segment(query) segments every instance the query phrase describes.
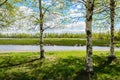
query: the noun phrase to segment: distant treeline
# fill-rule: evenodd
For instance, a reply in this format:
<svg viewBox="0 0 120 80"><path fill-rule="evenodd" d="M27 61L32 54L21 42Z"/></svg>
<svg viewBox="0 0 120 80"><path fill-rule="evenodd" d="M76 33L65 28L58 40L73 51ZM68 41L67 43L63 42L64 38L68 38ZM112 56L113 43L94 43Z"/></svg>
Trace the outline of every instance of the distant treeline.
<svg viewBox="0 0 120 80"><path fill-rule="evenodd" d="M87 37L86 36L85 33L77 34L79 33L72 34L74 33L64 33L60 34L56 33L45 33L44 36L46 38L79 38L83 39ZM16 34L15 33L9 34L4 34L0 33L0 38L39 38L39 33L33 34L20 33ZM110 36L109 32L105 33L93 33L92 35L93 39L104 39L105 40L110 38ZM120 40L120 30L118 31L116 31L115 34L115 40Z"/></svg>

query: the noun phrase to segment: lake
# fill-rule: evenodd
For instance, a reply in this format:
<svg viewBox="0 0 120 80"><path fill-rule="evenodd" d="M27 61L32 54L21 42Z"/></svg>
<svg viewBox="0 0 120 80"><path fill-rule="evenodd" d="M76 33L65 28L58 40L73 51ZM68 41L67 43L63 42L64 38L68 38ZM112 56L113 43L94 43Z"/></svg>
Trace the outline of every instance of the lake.
<svg viewBox="0 0 120 80"><path fill-rule="evenodd" d="M39 50L39 46L37 45L0 45L0 52L38 52ZM86 46L44 46L45 51L59 51L72 50L86 50ZM94 46L93 45L93 49L96 50L105 50L103 51L108 50L111 48L108 47ZM120 50L120 48L116 48L115 46L115 50Z"/></svg>

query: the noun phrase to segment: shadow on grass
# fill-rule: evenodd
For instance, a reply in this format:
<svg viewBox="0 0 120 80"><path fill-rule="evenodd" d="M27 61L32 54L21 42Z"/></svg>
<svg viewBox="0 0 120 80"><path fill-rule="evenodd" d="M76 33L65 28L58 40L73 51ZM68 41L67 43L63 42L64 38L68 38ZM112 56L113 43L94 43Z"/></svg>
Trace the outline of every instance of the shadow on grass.
<svg viewBox="0 0 120 80"><path fill-rule="evenodd" d="M40 77L36 79L39 80L74 80L75 75L76 77L76 72L80 70L84 69L84 58L73 57L70 57L66 58L61 58L56 60L58 61L52 62L49 64L47 64L47 66L43 65L43 66L38 68L33 71L33 75L34 73L36 77ZM44 66L44 68L42 67Z"/></svg>
<svg viewBox="0 0 120 80"><path fill-rule="evenodd" d="M98 79L101 80L119 80L120 79L119 75L120 77L120 58L111 57L113 58L109 57L101 56L96 56L96 55L93 57L95 65L94 67L94 71L96 75L98 75L96 80Z"/></svg>
<svg viewBox="0 0 120 80"><path fill-rule="evenodd" d="M0 63L0 68L10 68L10 67L19 66L19 65L23 65L23 64L31 63L35 61L40 60L40 58L32 59L28 61L25 61L25 62L18 62L18 63L11 62L11 60L9 58L4 61L2 63ZM4 63L5 63L5 64ZM3 65L4 64L4 65Z"/></svg>
<svg viewBox="0 0 120 80"><path fill-rule="evenodd" d="M71 57L71 56L67 58L63 58L59 59L54 63L50 66L47 66L42 69L40 68L35 69L33 72L33 74L37 74L34 76L38 77L38 76L42 78L36 80L89 80L89 76L88 72L87 72L84 70L85 66L85 58L75 57ZM93 74L93 80L97 80L97 76L96 73L90 73ZM42 73L42 76L39 74Z"/></svg>
<svg viewBox="0 0 120 80"><path fill-rule="evenodd" d="M66 58L60 58L53 60L43 59L45 60L39 61L41 60L32 61L29 63L25 65L17 67L18 68L20 67L21 68L20 70L18 69L14 69L14 71L10 70L10 72L6 72L6 70L4 74L0 74L1 75L3 76L0 76L0 79L5 80L88 80L87 76L88 76L86 72L84 70L85 62L85 58L79 57L68 57ZM113 78L113 76L120 75L120 67L119 63L120 65L120 61L119 59L113 60L112 64L105 66L103 65L107 58L103 56L101 57L97 56L93 56L93 60L95 65L94 66L94 71L95 71L93 76L93 80L120 80L118 79ZM108 78L104 77L104 74L108 74L110 77ZM103 75L103 77L99 79L98 78L98 72L99 74L99 75ZM27 72L26 68L29 69ZM42 65L41 63L42 61ZM25 70L24 68L25 66Z"/></svg>
<svg viewBox="0 0 120 80"><path fill-rule="evenodd" d="M119 59L115 58L117 57L112 56L104 57L106 56L101 56L101 57L96 55L95 54L93 58L95 65L94 67L99 69L100 70L101 70L112 65L116 65L114 64L118 65L119 63ZM113 68L114 68L114 67L113 66ZM97 71L98 71L98 70L97 69Z"/></svg>

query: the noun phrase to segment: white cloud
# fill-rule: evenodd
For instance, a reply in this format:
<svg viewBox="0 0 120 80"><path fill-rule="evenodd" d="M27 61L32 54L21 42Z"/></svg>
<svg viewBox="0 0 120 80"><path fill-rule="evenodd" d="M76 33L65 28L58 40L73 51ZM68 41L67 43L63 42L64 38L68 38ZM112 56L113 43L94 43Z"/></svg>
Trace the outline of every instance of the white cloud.
<svg viewBox="0 0 120 80"><path fill-rule="evenodd" d="M46 31L46 32L55 33L84 33L85 31L85 22L79 22L75 23L72 23L67 25L63 25L66 26L62 29L54 29L50 31Z"/></svg>
<svg viewBox="0 0 120 80"><path fill-rule="evenodd" d="M76 9L70 9L70 13L75 13L79 11Z"/></svg>
<svg viewBox="0 0 120 80"><path fill-rule="evenodd" d="M76 23L72 23L66 26L72 28L73 27L74 28L78 27L79 28L83 28L84 30L85 26L85 22L74 22Z"/></svg>
<svg viewBox="0 0 120 80"><path fill-rule="evenodd" d="M81 13L74 13L70 14L70 17L77 17L78 18L83 16L83 14Z"/></svg>
<svg viewBox="0 0 120 80"><path fill-rule="evenodd" d="M25 6L20 6L19 9L20 12L23 12L25 16L26 16L30 15L34 13L33 9L31 9Z"/></svg>
<svg viewBox="0 0 120 80"><path fill-rule="evenodd" d="M77 8L81 8L81 5L77 5Z"/></svg>
<svg viewBox="0 0 120 80"><path fill-rule="evenodd" d="M69 16L72 17L82 17L83 16L83 12L82 14L77 8L75 9L70 9L69 15L70 14ZM78 5L78 7L79 7L79 6Z"/></svg>

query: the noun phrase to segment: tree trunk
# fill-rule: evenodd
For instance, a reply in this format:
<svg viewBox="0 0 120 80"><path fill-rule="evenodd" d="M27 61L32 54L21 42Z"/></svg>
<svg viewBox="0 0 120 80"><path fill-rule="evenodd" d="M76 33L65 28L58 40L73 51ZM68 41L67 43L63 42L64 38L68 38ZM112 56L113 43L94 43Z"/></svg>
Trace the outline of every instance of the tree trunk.
<svg viewBox="0 0 120 80"><path fill-rule="evenodd" d="M115 0L110 0L110 16L111 24L110 31L111 29L110 34L110 56L115 56L114 51L114 21L115 9Z"/></svg>
<svg viewBox="0 0 120 80"><path fill-rule="evenodd" d="M42 3L41 2L43 1L39 0L39 7L40 15L39 13L40 19L40 57L41 59L45 58L44 51L44 47L43 49L44 44L43 35L43 18L42 7Z"/></svg>
<svg viewBox="0 0 120 80"><path fill-rule="evenodd" d="M94 0L87 0L86 5L86 70L88 73L89 80L91 80L91 78L92 74L91 74L93 71L92 58L92 19L94 4Z"/></svg>

